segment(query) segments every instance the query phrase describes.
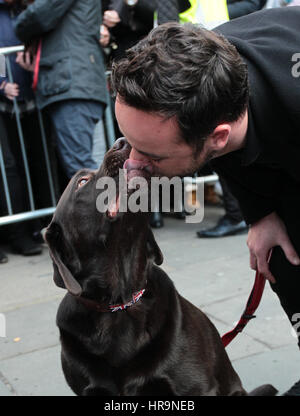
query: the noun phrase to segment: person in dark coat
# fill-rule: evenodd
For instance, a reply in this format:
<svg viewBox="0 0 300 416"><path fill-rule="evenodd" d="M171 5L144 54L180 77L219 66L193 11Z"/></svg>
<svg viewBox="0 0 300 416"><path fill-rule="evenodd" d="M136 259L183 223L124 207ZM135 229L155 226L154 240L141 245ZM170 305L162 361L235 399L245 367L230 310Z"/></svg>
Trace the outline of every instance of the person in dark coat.
<svg viewBox="0 0 300 416"><path fill-rule="evenodd" d="M226 181L220 172L216 172L219 173L219 180L223 193L222 197L225 213L218 221L216 225L210 228L204 229L197 232L197 236L201 238L214 238L240 234L246 232L248 227L243 217L238 201L232 193ZM231 19L237 18L254 12L263 8L266 2L265 0L227 0L227 4L229 17Z"/></svg>
<svg viewBox="0 0 300 416"><path fill-rule="evenodd" d="M259 10L263 8L266 4L266 0L227 0L227 3L229 18L232 19L246 15Z"/></svg>
<svg viewBox="0 0 300 416"><path fill-rule="evenodd" d="M111 60L119 60L125 55L125 51L132 46L149 33L149 31L153 28L154 16L156 5L156 1L140 0L136 1L133 5L129 5L123 0L111 0L107 2L106 10L104 11L103 22L110 30L112 36L115 41L116 47L111 50Z"/></svg>
<svg viewBox="0 0 300 416"><path fill-rule="evenodd" d="M300 68L298 31L300 18L300 6L263 10L232 20L210 32L196 25L180 25L175 22L159 26L145 39L128 52L127 59L114 66L112 74L112 84L117 95L116 104L116 114L120 128L132 148L129 158L135 160L135 170L138 162L154 175L173 177L177 175L184 176L197 170L209 161L220 170L240 204L243 215L250 228L247 241L250 253L250 266L268 279L291 323L295 328L300 348L299 314L300 273L300 116L300 90L299 86ZM285 394L300 396L300 380Z"/></svg>
<svg viewBox="0 0 300 416"><path fill-rule="evenodd" d="M46 108L53 123L57 138L58 150L68 177L72 176L78 170L85 167L94 169L98 167L92 157L94 125L101 119L106 102L106 80L101 47L99 43L101 19L101 1L95 0L36 0L17 18L15 30L18 37L27 44L35 42L41 46L41 52L36 93L37 103L40 109Z"/></svg>
<svg viewBox="0 0 300 416"><path fill-rule="evenodd" d="M122 0L109 0L105 2L105 8L103 22L110 30L117 47L112 50L111 56L112 60L121 59L124 55L126 50L131 47L142 38L148 34L153 27L154 23L155 12L157 12L157 23L160 24L170 21L179 21L179 13L187 10L190 6L189 0L168 0L162 1L150 0L134 0L130 2Z"/></svg>
<svg viewBox="0 0 300 416"><path fill-rule="evenodd" d="M5 59L9 60L12 74L13 82L9 82L8 76L0 78L0 143L2 151L13 212L15 214L28 210L26 192L27 188L24 179L23 161L20 148L15 113L14 115L13 99L16 99L21 117L24 139L31 173L36 172L36 163L38 158L39 184L44 185L45 173L40 160L41 150L37 138L37 131L39 131L37 116L35 110L34 94L31 87L32 83L32 74L20 67L16 62L16 54L11 54ZM36 255L42 252L42 246L32 239L32 228L28 221L23 221L0 227L0 230L4 242L9 244L13 252L24 255ZM10 47L22 44L14 32L14 24L21 9L15 2L7 0L0 0L0 47ZM0 172L0 216L8 214L5 195L3 189L3 179ZM35 186L37 184L33 179L33 191L36 203L41 195L40 188L37 190ZM5 254L0 252L0 263L8 262L8 258Z"/></svg>

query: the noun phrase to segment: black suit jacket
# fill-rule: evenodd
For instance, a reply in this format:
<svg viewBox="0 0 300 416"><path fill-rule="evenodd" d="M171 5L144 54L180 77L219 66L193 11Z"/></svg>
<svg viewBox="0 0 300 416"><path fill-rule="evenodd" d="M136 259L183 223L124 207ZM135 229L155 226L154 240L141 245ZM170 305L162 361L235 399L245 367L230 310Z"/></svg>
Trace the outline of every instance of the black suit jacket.
<svg viewBox="0 0 300 416"><path fill-rule="evenodd" d="M286 191L292 189L300 196L300 46L299 35L300 7L270 9L261 11L239 18L220 26L214 30L223 34L237 49L247 64L249 72L250 93L249 112L249 123L245 148L231 153L213 160L212 164L215 170L226 179L233 193L239 201L245 219L248 224L253 223L274 211L278 212Z"/></svg>

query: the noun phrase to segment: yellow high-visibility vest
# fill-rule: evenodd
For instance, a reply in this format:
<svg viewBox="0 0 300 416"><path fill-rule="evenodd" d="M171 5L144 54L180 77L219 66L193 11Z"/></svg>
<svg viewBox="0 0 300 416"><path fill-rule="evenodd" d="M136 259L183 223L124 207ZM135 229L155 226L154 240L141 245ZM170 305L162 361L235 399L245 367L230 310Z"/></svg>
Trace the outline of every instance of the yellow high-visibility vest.
<svg viewBox="0 0 300 416"><path fill-rule="evenodd" d="M185 23L185 22L198 23L202 24L206 29L211 29L229 20L227 4L226 0L189 0L191 4L190 8L179 15L180 19L180 22Z"/></svg>

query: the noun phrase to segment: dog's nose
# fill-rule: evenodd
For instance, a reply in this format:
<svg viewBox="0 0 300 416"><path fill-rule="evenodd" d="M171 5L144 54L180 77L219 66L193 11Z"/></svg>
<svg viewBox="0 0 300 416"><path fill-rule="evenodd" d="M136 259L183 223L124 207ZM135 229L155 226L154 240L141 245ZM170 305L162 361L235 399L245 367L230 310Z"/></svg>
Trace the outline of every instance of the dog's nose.
<svg viewBox="0 0 300 416"><path fill-rule="evenodd" d="M115 148L113 149L120 150L126 146L130 146L129 145L125 137L120 137L122 138L118 138L115 142L113 146Z"/></svg>

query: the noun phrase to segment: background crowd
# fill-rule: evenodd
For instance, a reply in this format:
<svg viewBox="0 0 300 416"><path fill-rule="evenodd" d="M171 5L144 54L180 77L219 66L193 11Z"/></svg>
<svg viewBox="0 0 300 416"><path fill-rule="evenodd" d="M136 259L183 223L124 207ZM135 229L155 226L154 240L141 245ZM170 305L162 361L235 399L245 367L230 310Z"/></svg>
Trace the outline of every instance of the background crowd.
<svg viewBox="0 0 300 416"><path fill-rule="evenodd" d="M184 22L200 23L209 29L228 20L268 7L278 7L300 3L283 0L168 0L161 1L135 0L59 0L0 0L0 48L25 44L25 51L8 56L13 82L6 77L0 78L0 141L11 199L13 212L18 213L30 210L16 118L16 102L20 113L36 208L43 208L51 205L46 169L40 137L37 110L42 111L55 186L57 200L67 182L78 169L85 168L97 169L103 157L95 157L95 146L102 156L107 146L103 134L96 135L97 127L103 124L103 115L109 100L113 100L107 93L107 81L106 72L113 61L121 59L125 51L149 33L153 26L173 20ZM34 255L42 253L40 230L50 218L41 218L0 227L0 243L10 247L13 252L24 255ZM220 175L221 200L225 213L213 229L198 231L198 237L219 237L245 232L247 228L236 200L231 194L224 180ZM0 172L0 217L8 214L2 179ZM154 228L163 226L162 213L152 213L151 224ZM208 186L206 193L208 202L218 203L218 197L212 188ZM0 264L8 261L7 255L0 250ZM202 175L211 173L209 166L197 174ZM115 123L116 137L120 135ZM184 218L185 212L177 216Z"/></svg>

